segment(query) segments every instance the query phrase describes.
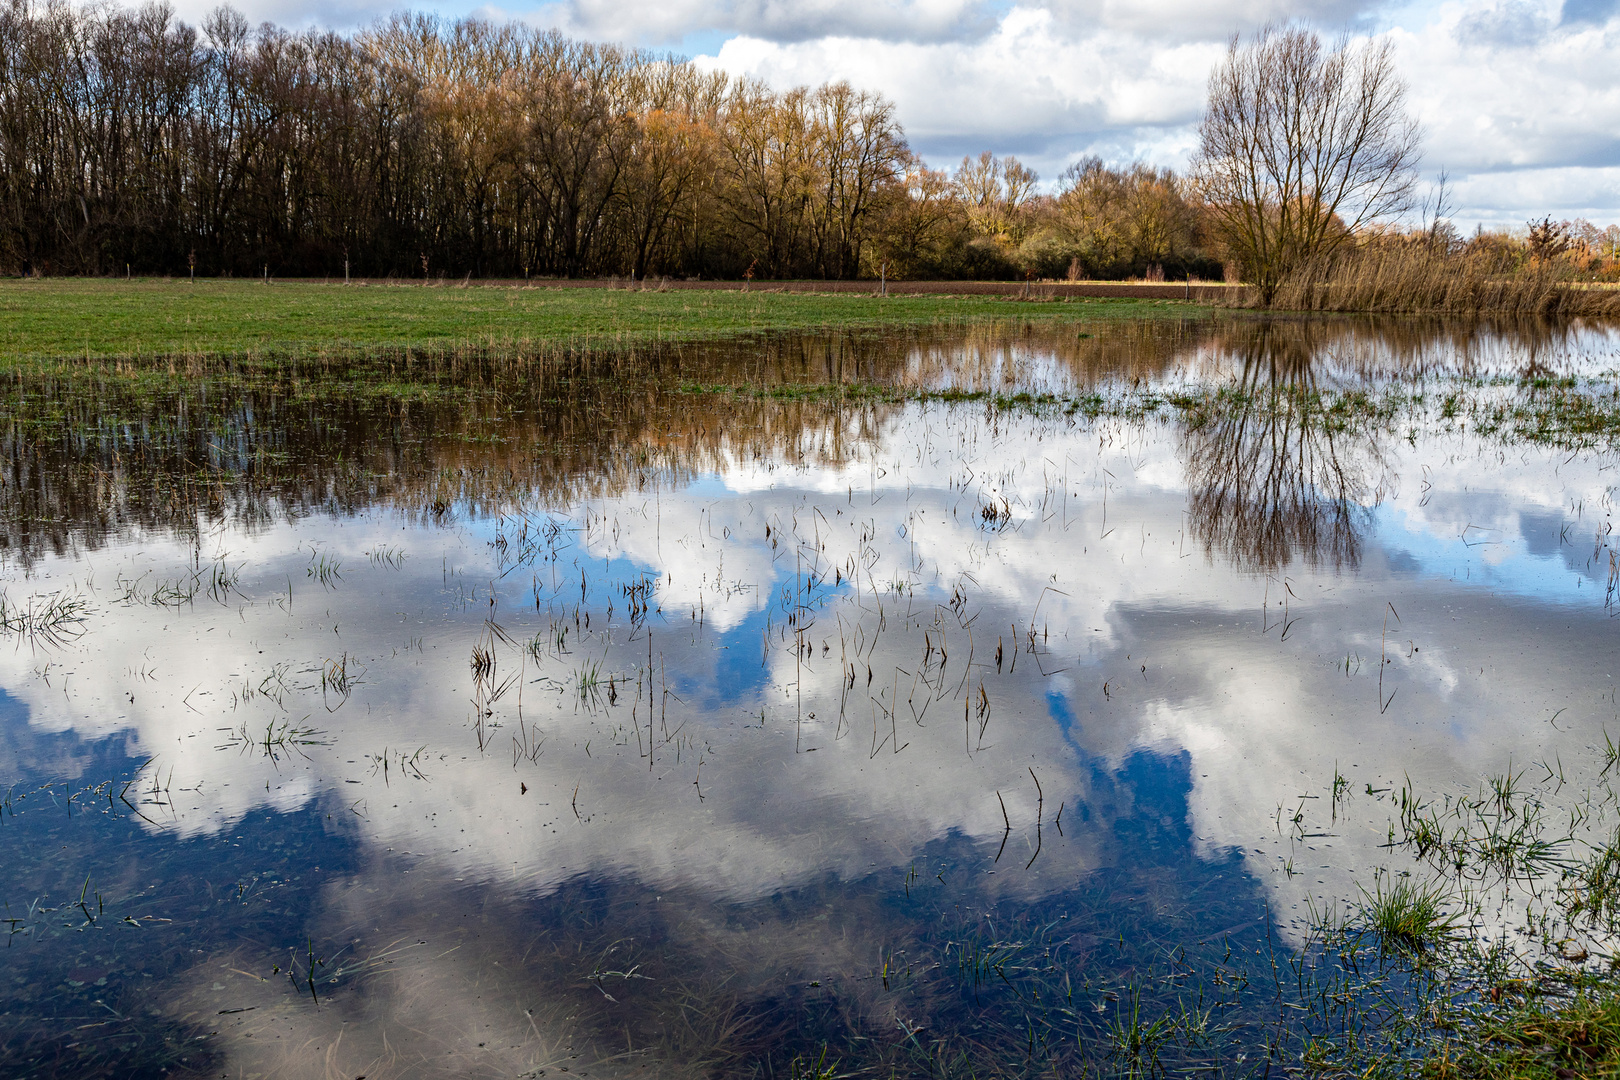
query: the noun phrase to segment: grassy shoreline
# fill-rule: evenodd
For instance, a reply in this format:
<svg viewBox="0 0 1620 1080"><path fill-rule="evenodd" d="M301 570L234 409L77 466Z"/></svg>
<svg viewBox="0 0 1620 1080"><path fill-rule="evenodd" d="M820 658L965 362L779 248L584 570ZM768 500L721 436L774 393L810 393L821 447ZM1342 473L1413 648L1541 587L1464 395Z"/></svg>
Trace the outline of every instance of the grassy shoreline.
<svg viewBox="0 0 1620 1080"><path fill-rule="evenodd" d="M507 349L616 346L729 338L756 332L901 328L1009 320L1041 321L1183 317L1209 308L1184 301L1125 299L1022 300L990 296L921 295L881 297L843 293L585 290L511 286L399 285L347 287L340 284L164 280L46 279L0 282L0 365L52 359L130 359L182 356L234 357L302 353L362 353L377 349L467 347Z"/></svg>

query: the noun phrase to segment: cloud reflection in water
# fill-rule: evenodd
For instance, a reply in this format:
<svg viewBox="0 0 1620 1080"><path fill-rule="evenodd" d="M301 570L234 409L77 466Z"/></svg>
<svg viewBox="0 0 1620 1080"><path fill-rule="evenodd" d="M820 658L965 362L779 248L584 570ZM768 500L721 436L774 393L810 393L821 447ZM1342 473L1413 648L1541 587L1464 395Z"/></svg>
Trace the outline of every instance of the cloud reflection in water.
<svg viewBox="0 0 1620 1080"><path fill-rule="evenodd" d="M1404 775L1441 787L1543 752L1545 714L1579 747L1607 718L1612 630L1592 568L1546 540L1553 514L1587 532L1609 493L1605 458L1526 448L1510 462L1496 442L1451 429L1406 439L1383 423L1302 407L1323 389L1377 385L1399 371L1484 375L1526 357L1551 370L1588 363L1604 339L1248 324L1126 327L1091 338L782 342L708 361L666 357L641 381L559 381L532 397L476 392L453 409L247 390L149 435L82 415L78 443L30 442L3 491L8 548L29 570L11 594L78 588L95 605L86 635L64 650L17 647L0 658L0 683L27 714L6 720L8 774L87 778L96 745L127 747L152 864L190 860L284 817L319 822L355 869L322 877L276 939L218 939L198 916L199 965L162 996L167 1016L203 1016L217 970L250 981L299 937L382 957L395 941L446 940L460 953L402 952L312 1018L282 984L245 982L218 1051L253 1068L305 1070L259 1039L285 1020L284 1043L323 1048L334 1063L501 1051L501 1069L537 1069L583 1046L601 1075L635 1071L630 1050L666 1038L662 1061L722 1045L732 1061L934 1016L936 1028L962 1023L959 995L873 987L886 947L941 959L975 910L1033 928L1061 915L1089 920L1062 940L1079 967L1115 975L1141 958L1098 949L1126 923L1169 934L1163 911L1185 909L1197 934L1264 928L1238 913L1269 902L1285 935L1305 898L1353 896L1357 872L1385 861L1379 805L1353 802L1331 836L1289 837L1280 816L1342 769L1375 788ZM1065 406L900 398L872 387L1081 395L1146 385L1172 395L1198 383L1226 385L1239 406L1189 426L1164 413L1090 420ZM154 605L154 588L218 566L241 568L226 594ZM683 1035L665 988L684 978L708 1012ZM805 390L782 399L699 389L759 378ZM1573 583L1555 600L1501 586L1513 576ZM1454 545L1469 529L1491 529L1491 545ZM821 1015L788 1032L783 1015Z"/></svg>

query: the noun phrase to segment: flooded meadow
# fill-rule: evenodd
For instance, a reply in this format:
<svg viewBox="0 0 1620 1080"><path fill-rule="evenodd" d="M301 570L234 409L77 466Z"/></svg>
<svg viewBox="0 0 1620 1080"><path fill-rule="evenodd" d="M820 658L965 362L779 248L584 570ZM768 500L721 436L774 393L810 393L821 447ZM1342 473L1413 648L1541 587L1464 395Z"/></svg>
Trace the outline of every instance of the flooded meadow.
<svg viewBox="0 0 1620 1080"><path fill-rule="evenodd" d="M1620 330L1601 325L1229 318L772 337L535 361L473 353L225 364L65 365L18 374L0 389L0 841L3 845L0 1060L11 1077L1003 1076L1337 1071L1371 1059L1420 1067L1517 994L1555 1000L1608 970L1620 908L1620 707L1615 696Z"/></svg>

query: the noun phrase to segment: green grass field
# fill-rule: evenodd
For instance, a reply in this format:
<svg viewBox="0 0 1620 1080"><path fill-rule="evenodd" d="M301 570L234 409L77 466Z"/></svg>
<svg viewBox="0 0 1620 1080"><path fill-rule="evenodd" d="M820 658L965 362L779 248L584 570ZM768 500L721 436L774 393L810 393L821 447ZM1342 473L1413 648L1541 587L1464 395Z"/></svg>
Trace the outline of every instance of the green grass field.
<svg viewBox="0 0 1620 1080"><path fill-rule="evenodd" d="M632 344L640 341L715 338L756 331L896 327L979 321L1174 317L1206 310L1196 304L1134 300L1021 301L997 297L912 296L883 298L862 295L680 290L661 293L589 289L401 284L358 286L240 281L48 279L0 281L0 361L85 358L322 353L406 346Z"/></svg>

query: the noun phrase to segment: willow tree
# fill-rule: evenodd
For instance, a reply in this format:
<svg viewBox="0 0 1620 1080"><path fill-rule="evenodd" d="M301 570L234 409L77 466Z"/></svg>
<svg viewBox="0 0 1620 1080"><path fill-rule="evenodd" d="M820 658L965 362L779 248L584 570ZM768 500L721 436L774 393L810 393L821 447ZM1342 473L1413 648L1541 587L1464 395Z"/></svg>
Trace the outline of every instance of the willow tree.
<svg viewBox="0 0 1620 1080"><path fill-rule="evenodd" d="M1099 157L1087 157L1070 165L1059 177L1059 193L1054 206L1056 227L1090 273L1102 277L1146 272L1152 265L1183 260L1194 250L1198 228L1197 211L1187 197L1186 183L1168 168L1156 168L1140 161L1123 168L1107 167Z"/></svg>
<svg viewBox="0 0 1620 1080"><path fill-rule="evenodd" d="M1388 41L1354 44L1342 39L1329 48L1310 29L1266 27L1247 43L1234 36L1224 60L1213 70L1194 168L1203 194L1234 257L1269 307L1284 279L1306 266L1320 266L1360 228L1404 210L1410 205L1419 154L1419 127L1406 113L1406 87L1395 70L1393 49Z"/></svg>
<svg viewBox="0 0 1620 1080"><path fill-rule="evenodd" d="M956 196L963 204L975 230L983 235L1003 237L1013 245L1021 241L1025 230L1024 210L1034 193L1038 175L1014 157L997 158L986 150L976 158L965 155L953 178Z"/></svg>

